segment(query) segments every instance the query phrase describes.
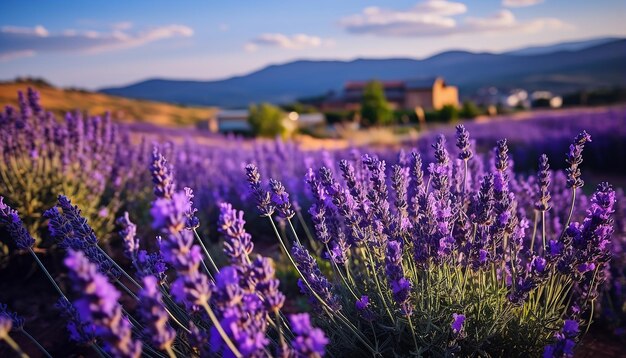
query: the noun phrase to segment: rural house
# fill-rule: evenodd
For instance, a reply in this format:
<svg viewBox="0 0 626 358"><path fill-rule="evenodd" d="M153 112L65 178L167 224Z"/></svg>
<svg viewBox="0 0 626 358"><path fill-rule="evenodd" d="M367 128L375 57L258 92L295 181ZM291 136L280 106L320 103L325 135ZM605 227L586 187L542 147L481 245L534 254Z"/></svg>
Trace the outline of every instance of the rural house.
<svg viewBox="0 0 626 358"><path fill-rule="evenodd" d="M443 78L439 77L434 78L397 81L381 81L385 94L387 100L394 109L414 110L415 108L420 107L425 110L438 110L447 105L459 106L458 89L454 86L450 86L446 84ZM341 94L335 95L330 95L322 104L322 110L355 110L360 108L362 98L364 90L368 82L366 81L351 81L346 83Z"/></svg>

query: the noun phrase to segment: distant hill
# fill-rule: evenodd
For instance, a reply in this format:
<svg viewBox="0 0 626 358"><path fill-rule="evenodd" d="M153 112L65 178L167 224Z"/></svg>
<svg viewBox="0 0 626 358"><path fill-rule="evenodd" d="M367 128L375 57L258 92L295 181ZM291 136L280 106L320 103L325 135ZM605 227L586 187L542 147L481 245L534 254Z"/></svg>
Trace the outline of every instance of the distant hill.
<svg viewBox="0 0 626 358"><path fill-rule="evenodd" d="M459 86L461 93L470 93L483 86L520 87L530 90L549 90L560 93L584 89L614 86L626 86L626 39L619 39L574 50L560 49L554 45L549 53L527 54L511 54L475 53L463 51L449 51L421 60L405 58L387 59L359 59L351 61L315 61L301 60L279 65L272 65L250 74L217 81L189 81L158 79L151 79L123 87L102 89L102 92L128 97L198 105L214 105L226 107L243 107L250 103L263 101L283 103L306 97L317 96L332 90L340 90L346 81L377 79L384 80L442 76L451 84Z"/></svg>
<svg viewBox="0 0 626 358"><path fill-rule="evenodd" d="M32 87L40 92L42 105L48 110L53 112L58 116L62 116L65 112L76 110L86 111L94 115L100 115L107 111L111 112L115 120L126 122L145 122L165 126L191 126L199 121L208 119L215 110L211 107L187 107L151 101L125 98L101 93L78 90L56 88L41 81L25 81L0 83L0 105L18 105L17 96L17 90L26 91L27 87Z"/></svg>
<svg viewBox="0 0 626 358"><path fill-rule="evenodd" d="M504 54L517 55L531 55L546 54L561 51L576 51L600 45L612 42L619 40L619 38L611 37L607 37L603 38L596 38L587 40L573 41L541 46L533 46L506 52Z"/></svg>

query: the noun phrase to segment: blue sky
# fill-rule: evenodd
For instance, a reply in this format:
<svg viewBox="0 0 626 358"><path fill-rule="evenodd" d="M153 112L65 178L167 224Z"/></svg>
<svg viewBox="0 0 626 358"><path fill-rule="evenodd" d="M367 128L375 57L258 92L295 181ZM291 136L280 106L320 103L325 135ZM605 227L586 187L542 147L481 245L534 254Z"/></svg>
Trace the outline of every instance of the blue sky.
<svg viewBox="0 0 626 358"><path fill-rule="evenodd" d="M527 46L606 36L626 37L626 25L621 21L626 13L626 3L622 0L585 1L579 0L486 0L342 1L166 1L24 1L2 0L0 4L0 79L6 80L21 76L41 76L58 85L91 88L126 84L152 77L186 79L219 79L256 70L269 64L282 63L297 59L340 59L396 57L422 58L449 49L496 52Z"/></svg>

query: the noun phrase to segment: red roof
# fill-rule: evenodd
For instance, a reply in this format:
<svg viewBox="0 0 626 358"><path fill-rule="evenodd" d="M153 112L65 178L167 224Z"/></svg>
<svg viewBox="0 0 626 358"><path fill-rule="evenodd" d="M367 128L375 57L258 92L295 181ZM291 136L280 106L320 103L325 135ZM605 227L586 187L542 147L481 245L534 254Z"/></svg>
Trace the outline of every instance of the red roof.
<svg viewBox="0 0 626 358"><path fill-rule="evenodd" d="M350 81L345 84L344 88L348 90L349 89L364 89L368 83L372 82L370 81ZM404 88L405 86L405 81L379 81L385 89L386 88Z"/></svg>

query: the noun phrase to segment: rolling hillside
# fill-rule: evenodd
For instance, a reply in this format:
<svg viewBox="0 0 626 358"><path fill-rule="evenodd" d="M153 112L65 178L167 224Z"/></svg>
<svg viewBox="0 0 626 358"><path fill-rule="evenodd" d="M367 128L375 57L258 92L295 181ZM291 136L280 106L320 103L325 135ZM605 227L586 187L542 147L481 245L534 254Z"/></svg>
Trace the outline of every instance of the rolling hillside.
<svg viewBox="0 0 626 358"><path fill-rule="evenodd" d="M352 61L296 61L280 65L273 65L247 75L216 81L193 81L153 79L123 87L103 89L101 92L129 97L198 105L215 105L227 107L243 107L252 102L267 101L277 103L293 101L299 98L321 95L330 90L338 90L348 80L391 79L406 79L437 76L444 76L449 83L459 86L461 93L470 93L483 86L521 87L530 90L549 90L559 93L564 93L584 89L626 85L626 39L619 39L572 50L565 50L555 45L551 51L544 49L537 54L504 53L500 54L459 51L449 51L424 59L359 59Z"/></svg>
<svg viewBox="0 0 626 358"><path fill-rule="evenodd" d="M17 90L25 91L29 86L37 89L40 93L43 106L61 117L65 112L76 110L86 111L97 116L109 110L112 114L114 119L123 122L146 122L157 125L166 126L192 126L199 121L207 119L215 111L211 107L187 107L151 101L125 98L101 93L76 90L62 89L39 83L27 82L6 82L0 84L0 105L10 105L17 106Z"/></svg>

